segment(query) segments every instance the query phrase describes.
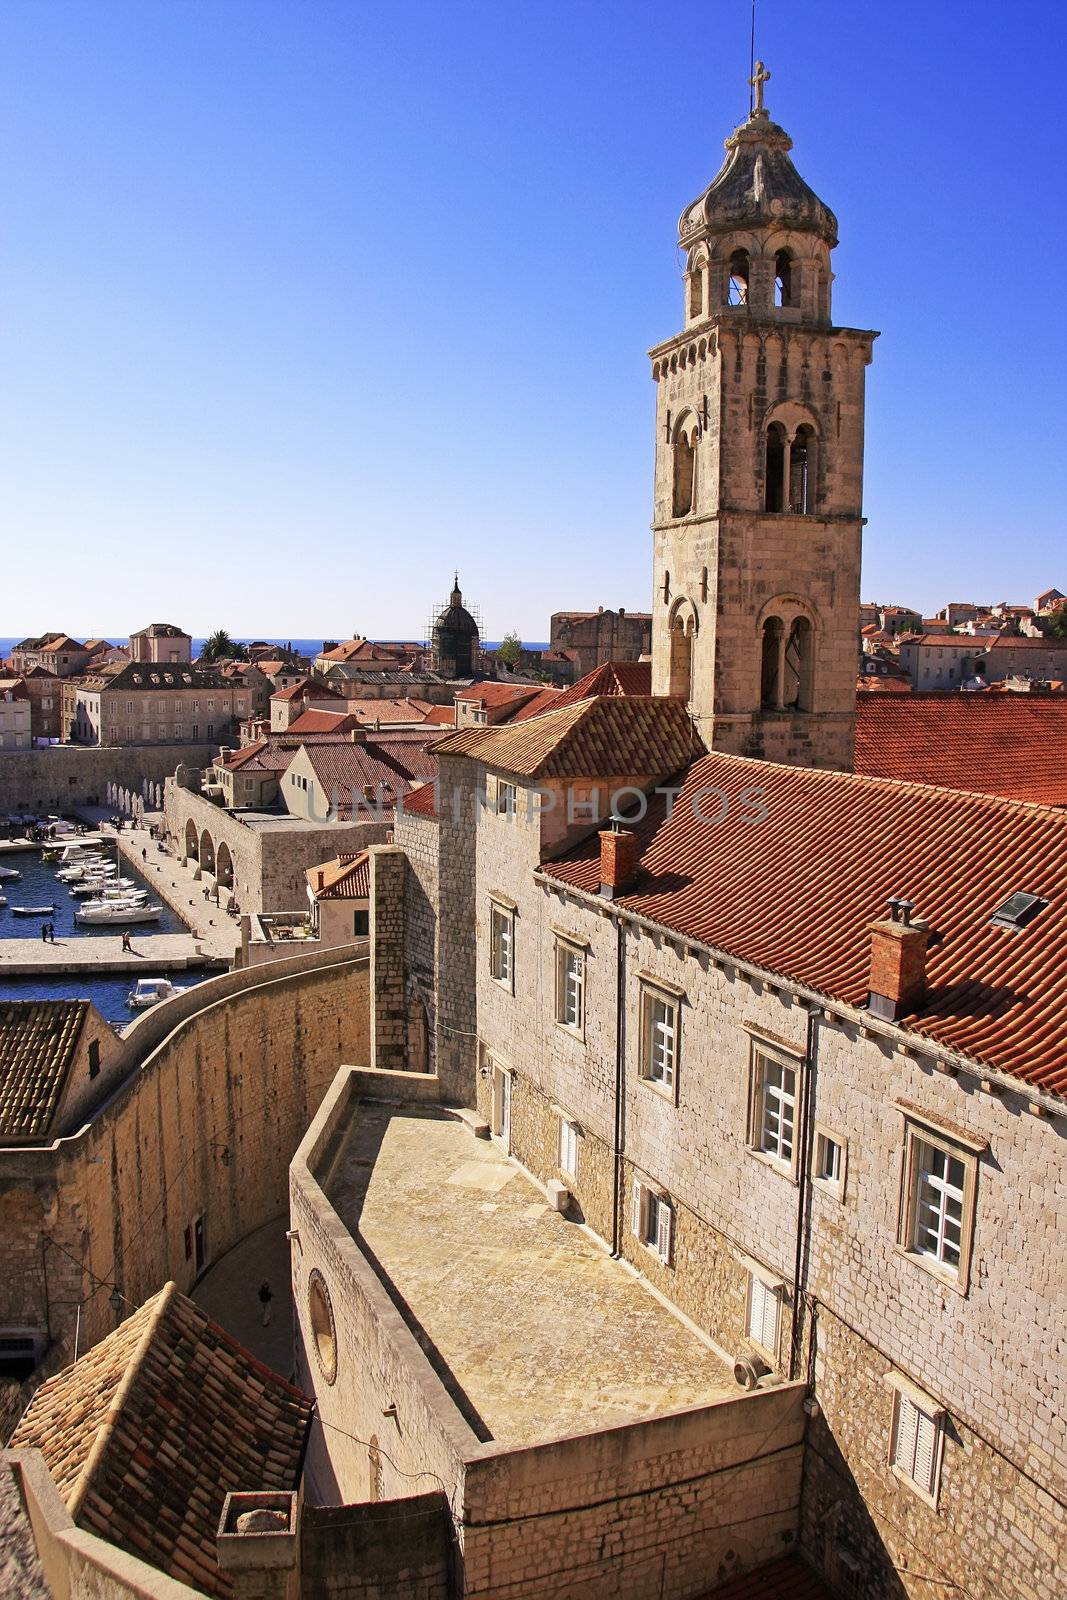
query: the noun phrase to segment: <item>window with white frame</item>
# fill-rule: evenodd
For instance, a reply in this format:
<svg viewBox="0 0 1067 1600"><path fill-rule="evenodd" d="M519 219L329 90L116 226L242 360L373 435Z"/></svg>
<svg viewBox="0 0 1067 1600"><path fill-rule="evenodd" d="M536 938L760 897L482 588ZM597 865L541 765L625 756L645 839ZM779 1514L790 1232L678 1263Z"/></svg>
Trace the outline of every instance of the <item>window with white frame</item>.
<svg viewBox="0 0 1067 1600"><path fill-rule="evenodd" d="M496 785L496 801L495 810L498 815L514 816L516 809L516 789L514 784L498 779Z"/></svg>
<svg viewBox="0 0 1067 1600"><path fill-rule="evenodd" d="M900 1388L894 1393L890 1457L890 1462L895 1472L906 1479L925 1498L936 1504L943 1451L944 1413L940 1408L925 1405Z"/></svg>
<svg viewBox="0 0 1067 1600"><path fill-rule="evenodd" d="M951 1282L964 1286L968 1275L976 1174L976 1155L926 1128L909 1124L906 1131L905 1164L900 1240L904 1249Z"/></svg>
<svg viewBox="0 0 1067 1600"><path fill-rule="evenodd" d="M580 1034L584 1028L585 964L586 954L584 949L559 938L556 948L556 1020L562 1025Z"/></svg>
<svg viewBox="0 0 1067 1600"><path fill-rule="evenodd" d="M750 1272L746 1330L748 1337L761 1346L773 1359L777 1359L781 1304L780 1291L755 1273Z"/></svg>
<svg viewBox="0 0 1067 1600"><path fill-rule="evenodd" d="M559 1168L564 1174L573 1179L577 1177L579 1134L577 1124L564 1117L559 1120Z"/></svg>
<svg viewBox="0 0 1067 1600"><path fill-rule="evenodd" d="M494 902L491 906L490 919L490 973L494 980L510 989L514 987L514 910Z"/></svg>
<svg viewBox="0 0 1067 1600"><path fill-rule="evenodd" d="M758 1046L754 1053L750 1118L750 1147L786 1168L792 1168L795 1144L797 1065Z"/></svg>
<svg viewBox="0 0 1067 1600"><path fill-rule="evenodd" d="M679 998L647 985L642 993L641 1075L653 1085L676 1096L679 1046L680 1003Z"/></svg>
<svg viewBox="0 0 1067 1600"><path fill-rule="evenodd" d="M632 1202L632 1231L639 1241L654 1253L664 1265L669 1265L672 1258L674 1238L674 1209L669 1199L663 1194L640 1180L634 1180Z"/></svg>
<svg viewBox="0 0 1067 1600"><path fill-rule="evenodd" d="M839 1198L843 1197L845 1180L846 1150L845 1140L826 1129L817 1128L813 1161L813 1177L832 1191Z"/></svg>

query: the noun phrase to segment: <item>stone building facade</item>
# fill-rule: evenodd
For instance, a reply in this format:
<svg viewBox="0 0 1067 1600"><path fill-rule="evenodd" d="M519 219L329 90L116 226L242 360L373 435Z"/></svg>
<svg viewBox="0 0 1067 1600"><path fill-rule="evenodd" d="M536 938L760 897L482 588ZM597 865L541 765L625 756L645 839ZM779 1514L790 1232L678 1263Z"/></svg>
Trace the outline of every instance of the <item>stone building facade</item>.
<svg viewBox="0 0 1067 1600"><path fill-rule="evenodd" d="M106 745L216 743L235 739L239 722L249 714L250 692L241 681L228 678L219 671L183 665L157 666L132 662L119 668L63 683L64 734L76 743Z"/></svg>
<svg viewBox="0 0 1067 1600"><path fill-rule="evenodd" d="M580 677L606 662L622 660L637 660L650 654L652 637L652 613L628 612L621 607L616 610L600 606L596 612L554 612L550 619L550 648L553 653L569 652L573 656L575 677Z"/></svg>

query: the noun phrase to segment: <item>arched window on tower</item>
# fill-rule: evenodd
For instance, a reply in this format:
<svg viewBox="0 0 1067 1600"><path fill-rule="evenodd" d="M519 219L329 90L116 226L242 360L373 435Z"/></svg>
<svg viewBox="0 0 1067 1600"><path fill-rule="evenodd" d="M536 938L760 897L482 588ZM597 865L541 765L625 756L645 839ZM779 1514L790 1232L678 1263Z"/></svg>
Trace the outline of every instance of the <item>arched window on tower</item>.
<svg viewBox="0 0 1067 1600"><path fill-rule="evenodd" d="M791 277L792 258L789 251L783 249L776 253L775 263L774 303L776 307L790 307L793 303Z"/></svg>
<svg viewBox="0 0 1067 1600"><path fill-rule="evenodd" d="M692 616L686 616L684 608L677 611L672 618L670 630L670 662L669 695L684 698L687 703L692 699L692 666L694 623Z"/></svg>
<svg viewBox="0 0 1067 1600"><path fill-rule="evenodd" d="M779 686L782 626L782 620L775 615L766 619L763 625L761 647L761 679L760 702L762 709L781 710L781 700Z"/></svg>
<svg viewBox="0 0 1067 1600"><path fill-rule="evenodd" d="M805 616L798 616L792 622L784 653L782 701L785 708L800 711L810 711L812 707L812 629L810 621Z"/></svg>
<svg viewBox="0 0 1067 1600"><path fill-rule="evenodd" d="M784 480L786 436L784 427L779 423L773 423L768 427L767 434L765 484L765 510L769 512L781 512L784 508Z"/></svg>
<svg viewBox="0 0 1067 1600"><path fill-rule="evenodd" d="M749 286L749 256L747 251L738 249L730 256L729 269L728 304L734 306L743 306L748 304Z"/></svg>
<svg viewBox="0 0 1067 1600"><path fill-rule="evenodd" d="M677 517L688 515L693 508L697 431L695 422L691 417L688 422L680 426L676 434L673 449L672 516Z"/></svg>
<svg viewBox="0 0 1067 1600"><path fill-rule="evenodd" d="M809 514L815 510L815 487L816 443L814 430L808 424L802 424L797 430L791 445L790 463L789 507L794 513Z"/></svg>
<svg viewBox="0 0 1067 1600"><path fill-rule="evenodd" d="M702 264L698 263L690 272L689 281L689 319L698 319L703 315L704 307L704 286L705 272Z"/></svg>

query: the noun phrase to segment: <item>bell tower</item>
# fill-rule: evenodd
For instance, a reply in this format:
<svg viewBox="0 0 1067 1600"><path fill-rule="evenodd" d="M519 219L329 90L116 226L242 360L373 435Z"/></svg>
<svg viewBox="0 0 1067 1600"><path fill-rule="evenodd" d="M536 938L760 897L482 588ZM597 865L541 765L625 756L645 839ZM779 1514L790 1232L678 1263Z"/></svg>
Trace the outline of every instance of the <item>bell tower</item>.
<svg viewBox="0 0 1067 1600"><path fill-rule="evenodd" d="M657 390L654 513L653 692L685 695L708 747L798 765L852 768L857 671L865 375L876 333L834 326L831 315L831 252L837 243L837 219L798 175L789 154L793 142L763 107L763 88L771 75L757 62L754 110L726 142L726 160L707 190L681 214L679 240L684 262L684 330L650 352Z"/></svg>

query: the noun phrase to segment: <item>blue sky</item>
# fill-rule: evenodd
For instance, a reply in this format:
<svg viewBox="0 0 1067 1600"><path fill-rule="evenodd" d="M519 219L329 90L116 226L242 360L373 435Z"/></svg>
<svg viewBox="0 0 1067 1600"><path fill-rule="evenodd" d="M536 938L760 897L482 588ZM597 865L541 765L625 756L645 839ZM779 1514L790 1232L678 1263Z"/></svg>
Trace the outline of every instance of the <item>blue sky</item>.
<svg viewBox="0 0 1067 1600"><path fill-rule="evenodd" d="M492 638L510 628L543 639L552 609L650 604L653 393L645 351L680 326L682 298L675 253L677 215L718 170L724 138L747 111L747 0L678 9L643 3L428 4L322 0L5 0L0 22L0 632L123 633L155 619L248 635L418 634L457 566ZM1065 233L1061 163L1062 5L761 0L758 48L772 70L767 106L794 136L797 168L840 217L834 320L882 330L869 376L864 597L936 606L953 599L1026 599L1067 577L1064 513Z"/></svg>

